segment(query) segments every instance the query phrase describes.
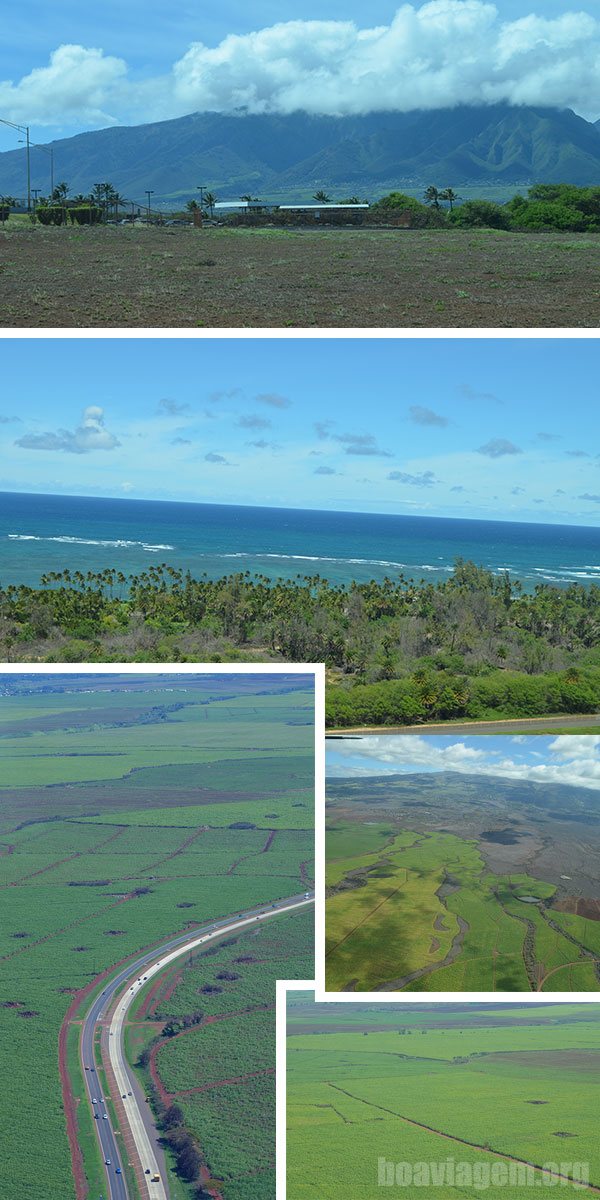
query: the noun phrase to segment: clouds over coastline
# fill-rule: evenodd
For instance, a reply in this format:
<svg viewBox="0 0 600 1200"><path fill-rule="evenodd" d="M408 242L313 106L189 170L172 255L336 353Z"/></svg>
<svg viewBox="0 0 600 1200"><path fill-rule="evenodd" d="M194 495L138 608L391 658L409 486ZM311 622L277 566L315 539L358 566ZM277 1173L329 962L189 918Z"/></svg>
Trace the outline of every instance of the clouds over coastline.
<svg viewBox="0 0 600 1200"><path fill-rule="evenodd" d="M230 34L214 47L195 41L164 75L139 80L122 58L80 45L59 45L45 66L38 66L20 80L0 82L0 107L9 120L53 127L73 122L93 126L163 119L195 111L274 113L308 112L335 115L362 114L383 109L400 111L498 103L570 107L584 115L597 116L600 106L600 20L589 12L573 11L551 18L532 12L512 21L503 21L495 5L484 0L432 0L424 4L403 4L387 25L360 28L354 21L286 21L244 35Z"/></svg>
<svg viewBox="0 0 600 1200"><path fill-rule="evenodd" d="M19 343L8 340L4 358L6 400L0 424L0 457L3 463L3 489L120 494L125 479L131 496L360 511L596 525L600 519L600 445L592 392L599 358L595 343L544 342L541 349L528 340L506 343L446 341L420 341L316 339L309 344L295 339L242 344L236 360L223 354L221 341L183 342L174 355L170 341L144 342L143 351L126 340L68 344L68 357L62 343L48 343L43 361L30 365L24 377Z"/></svg>

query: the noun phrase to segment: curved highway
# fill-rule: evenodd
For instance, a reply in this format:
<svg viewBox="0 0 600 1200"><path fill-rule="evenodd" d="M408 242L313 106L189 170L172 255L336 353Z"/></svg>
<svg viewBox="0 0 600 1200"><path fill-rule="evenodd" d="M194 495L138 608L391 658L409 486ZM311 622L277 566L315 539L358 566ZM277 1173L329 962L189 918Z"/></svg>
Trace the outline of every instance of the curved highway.
<svg viewBox="0 0 600 1200"><path fill-rule="evenodd" d="M86 1090L95 1118L94 1122L106 1171L108 1200L130 1200L120 1149L122 1138L116 1135L107 1111L95 1067L94 1044L96 1030L116 1001L110 1021L108 1044L110 1062L125 1109L125 1114L143 1171L146 1184L146 1200L168 1200L168 1192L163 1181L153 1139L148 1131L148 1118L139 1102L134 1074L126 1060L123 1044L123 1028L128 1009L146 982L178 957L203 943L270 917L314 903L314 892L308 892L216 921L168 940L159 948L154 948L126 965L106 986L94 1001L83 1023L81 1038L81 1052Z"/></svg>

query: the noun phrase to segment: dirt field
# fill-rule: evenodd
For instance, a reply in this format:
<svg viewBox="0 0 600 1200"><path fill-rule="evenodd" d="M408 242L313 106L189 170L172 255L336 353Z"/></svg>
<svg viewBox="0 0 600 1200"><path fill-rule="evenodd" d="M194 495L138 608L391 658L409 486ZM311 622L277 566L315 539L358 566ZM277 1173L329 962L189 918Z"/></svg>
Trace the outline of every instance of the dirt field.
<svg viewBox="0 0 600 1200"><path fill-rule="evenodd" d="M517 234L487 230L473 231L347 230L295 231L128 227L58 229L24 226L0 232L0 320L4 327L363 327L598 327L600 315L600 234L553 233Z"/></svg>

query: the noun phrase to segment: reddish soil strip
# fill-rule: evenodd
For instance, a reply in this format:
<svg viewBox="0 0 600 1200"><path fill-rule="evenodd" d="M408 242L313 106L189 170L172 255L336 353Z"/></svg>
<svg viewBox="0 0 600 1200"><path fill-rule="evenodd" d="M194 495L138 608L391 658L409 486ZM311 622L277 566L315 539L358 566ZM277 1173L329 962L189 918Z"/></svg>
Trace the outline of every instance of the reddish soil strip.
<svg viewBox="0 0 600 1200"><path fill-rule="evenodd" d="M68 1073L67 1058L67 1039L70 1026L74 1023L81 1024L76 1015L82 1002L92 993L99 984L110 976L115 970L124 965L136 955L130 955L104 971L83 988L76 992L64 1017L59 1031L58 1050L58 1061L63 1101L76 1195L76 1200L86 1200L88 1189L83 1160L78 1138L77 1113L77 1102L74 1095L72 1082Z"/></svg>
<svg viewBox="0 0 600 1200"><path fill-rule="evenodd" d="M155 1060L159 1048L166 1044L171 1039L163 1038L151 1048L148 1067L153 1084L160 1099L163 1105L168 1106L170 1102L170 1095L164 1087L157 1068Z"/></svg>
<svg viewBox="0 0 600 1200"><path fill-rule="evenodd" d="M199 1171L199 1180L209 1195L215 1200L223 1200L222 1194L217 1189L212 1180L211 1174L206 1166L202 1165Z"/></svg>
<svg viewBox="0 0 600 1200"><path fill-rule="evenodd" d="M157 978L148 991L136 1013L134 1021L143 1021L155 1015L158 1001L169 1000L182 977L181 968L176 965ZM169 979L172 979L164 994L161 990Z"/></svg>
<svg viewBox="0 0 600 1200"><path fill-rule="evenodd" d="M181 854L195 841L206 832L206 828L202 827L195 830L195 832L186 838L178 848L172 852L147 865L143 870L144 875L148 871L153 869L171 860ZM138 878L137 874L124 877L124 879Z"/></svg>
<svg viewBox="0 0 600 1200"><path fill-rule="evenodd" d="M173 975L161 998L162 1003L164 1004L168 1003L182 978L182 973L180 969L178 972ZM155 1013L157 1005L155 1004L153 1008L153 1016Z"/></svg>
<svg viewBox="0 0 600 1200"><path fill-rule="evenodd" d="M235 1016L242 1016L261 1011L273 1011L275 1006L272 1004L256 1005L251 1009L245 1009L225 1012L210 1015L204 1018L203 1024L207 1025L229 1019ZM260 963L268 960L255 960Z"/></svg>
<svg viewBox="0 0 600 1200"><path fill-rule="evenodd" d="M232 875L240 864L245 861L256 856L258 852L254 851L242 856L233 862L226 872L227 877L228 876ZM274 839L277 830L270 830L265 844L260 852L260 853L264 853L268 851Z"/></svg>
<svg viewBox="0 0 600 1200"><path fill-rule="evenodd" d="M164 983L164 977L159 975L146 994L137 1012L135 1019L141 1021L146 1018L150 1010L150 1005L153 1004L152 1011L153 1013L155 1008L154 1002L157 998L161 988Z"/></svg>
<svg viewBox="0 0 600 1200"><path fill-rule="evenodd" d="M122 835L127 827L123 826L118 829L118 831L89 849L74 853L64 858L51 863L33 872L26 874L11 882L1 886L6 887L14 887L27 880L34 878L47 872L59 866L83 856L89 855L93 855L105 846L112 842Z"/></svg>
<svg viewBox="0 0 600 1200"><path fill-rule="evenodd" d="M314 881L308 874L308 868L309 864L307 860L300 863L300 875L302 883L306 888L310 889Z"/></svg>
<svg viewBox="0 0 600 1200"><path fill-rule="evenodd" d="M70 1025L74 1018L82 999L96 986L96 979L74 997L62 1022L59 1034L58 1051L58 1062L67 1133L70 1151L72 1171L75 1186L76 1200L86 1200L88 1188L82 1153L78 1142L77 1104L67 1066L67 1038Z"/></svg>
<svg viewBox="0 0 600 1200"><path fill-rule="evenodd" d="M355 1095L328 1081L330 1087L348 1097L361 1102L368 1106L384 1112L413 1126L451 1141L499 1158L528 1166L540 1171L543 1175L573 1183L573 1181L569 1176L556 1172L545 1170L537 1164L519 1157L495 1150L445 1132L405 1116L378 1104L365 1100L361 1097ZM600 1193L600 1187L590 1184L581 1184L577 1186Z"/></svg>
<svg viewBox="0 0 600 1200"><path fill-rule="evenodd" d="M244 1083L248 1080L251 1079L275 1074L275 1068L266 1068L262 1070L236 1077L215 1081L190 1089L181 1090L170 1094L178 1096L187 1096L208 1091L212 1089L234 1084Z"/></svg>
<svg viewBox="0 0 600 1200"><path fill-rule="evenodd" d="M67 1065L67 1035L71 1023L82 1024L76 1015L82 1002L105 980L110 977L119 969L153 947L162 945L163 938L138 950L114 963L85 986L77 991L63 1019L59 1033L58 1050L58 1061L64 1109L71 1156L72 1168L76 1191L76 1200L86 1200L88 1190L77 1133L77 1106Z"/></svg>
<svg viewBox="0 0 600 1200"><path fill-rule="evenodd" d="M248 1015L257 1011L269 1011L274 1009L274 1005L266 1005L247 1010L217 1014L204 1018L202 1025L194 1025L181 1031L170 1038L163 1038L152 1046L150 1053L148 1067L155 1088L163 1103L168 1106L171 1093L167 1092L160 1077L156 1063L156 1058L159 1050L166 1044L196 1031L204 1025L208 1025L218 1021L230 1019L235 1016ZM202 1085L195 1089L190 1089L190 1092L203 1091L212 1086L217 1086L216 1084ZM235 1080L226 1080L222 1083L235 1082ZM261 1074L266 1072L257 1072Z"/></svg>

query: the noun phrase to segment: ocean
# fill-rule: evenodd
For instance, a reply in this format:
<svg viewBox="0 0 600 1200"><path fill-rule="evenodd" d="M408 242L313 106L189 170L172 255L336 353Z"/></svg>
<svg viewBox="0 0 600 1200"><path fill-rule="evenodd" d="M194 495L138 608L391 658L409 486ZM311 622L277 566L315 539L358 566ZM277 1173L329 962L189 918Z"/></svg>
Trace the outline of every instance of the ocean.
<svg viewBox="0 0 600 1200"><path fill-rule="evenodd" d="M544 581L556 584L600 582L600 530L587 527L441 518L80 497L0 493L0 584L37 584L42 574L67 568L85 573L111 567L126 573L139 573L153 564L165 563L214 578L241 571L291 579L298 575L321 575L335 582L364 581L399 575L433 581L448 578L459 555L495 572L507 571L529 590Z"/></svg>

